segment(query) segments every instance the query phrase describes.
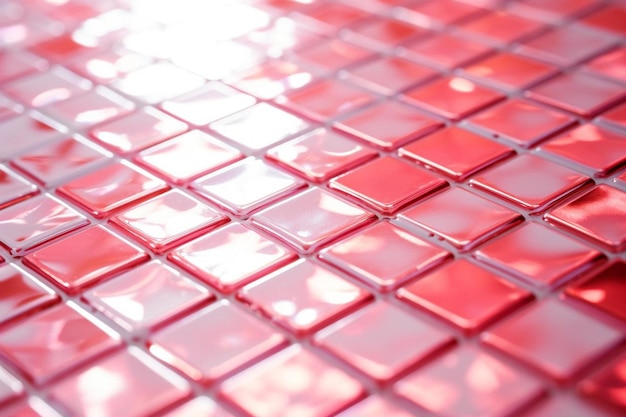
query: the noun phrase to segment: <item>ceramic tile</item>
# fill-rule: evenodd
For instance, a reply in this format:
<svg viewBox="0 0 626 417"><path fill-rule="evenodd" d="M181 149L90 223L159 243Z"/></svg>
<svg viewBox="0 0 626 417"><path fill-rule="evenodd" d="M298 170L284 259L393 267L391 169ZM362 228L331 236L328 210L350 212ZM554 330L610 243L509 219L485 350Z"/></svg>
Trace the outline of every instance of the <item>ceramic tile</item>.
<svg viewBox="0 0 626 417"><path fill-rule="evenodd" d="M302 64L304 66L326 72L336 72L346 67L352 66L366 59L375 56L372 50L338 39L331 39L318 42L312 46L295 53L295 61Z"/></svg>
<svg viewBox="0 0 626 417"><path fill-rule="evenodd" d="M482 43L470 40L465 37L448 33L438 33L423 40L419 40L410 43L404 46L403 54L408 58L423 62L432 66L450 70L468 63L490 53L492 48Z"/></svg>
<svg viewBox="0 0 626 417"><path fill-rule="evenodd" d="M538 21L527 18L503 11L499 10L478 17L461 26L462 31L472 37L479 39L496 46L506 46L533 36L546 27L545 25Z"/></svg>

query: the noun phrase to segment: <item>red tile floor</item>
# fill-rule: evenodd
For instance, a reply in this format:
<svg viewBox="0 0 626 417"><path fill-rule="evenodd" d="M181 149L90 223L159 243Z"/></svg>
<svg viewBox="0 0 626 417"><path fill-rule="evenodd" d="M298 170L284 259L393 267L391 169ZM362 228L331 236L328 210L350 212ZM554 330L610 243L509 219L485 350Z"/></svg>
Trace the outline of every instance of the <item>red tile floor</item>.
<svg viewBox="0 0 626 417"><path fill-rule="evenodd" d="M200 417L614 417L626 415L626 1L613 0L0 0L0 417Z"/></svg>

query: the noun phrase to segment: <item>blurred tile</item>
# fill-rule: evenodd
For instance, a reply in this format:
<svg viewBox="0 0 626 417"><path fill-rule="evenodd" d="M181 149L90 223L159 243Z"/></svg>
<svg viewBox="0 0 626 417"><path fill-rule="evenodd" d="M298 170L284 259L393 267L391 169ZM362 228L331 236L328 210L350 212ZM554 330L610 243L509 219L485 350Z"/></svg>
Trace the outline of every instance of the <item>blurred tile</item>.
<svg viewBox="0 0 626 417"><path fill-rule="evenodd" d="M210 417L234 417L232 414L226 411L218 404L208 397L196 397L162 416L167 417L195 417L199 416Z"/></svg>
<svg viewBox="0 0 626 417"><path fill-rule="evenodd" d="M4 140L0 149L0 159L4 160L42 144L46 143L52 139L60 137L66 130L63 126L57 124L46 118L39 115L27 114L21 114L0 123L0 137L6 138L21 137L20 141L14 140L8 141Z"/></svg>
<svg viewBox="0 0 626 417"><path fill-rule="evenodd" d="M626 84L626 47L622 46L605 53L590 61L584 67L593 73L606 77Z"/></svg>
<svg viewBox="0 0 626 417"><path fill-rule="evenodd" d="M448 33L436 33L429 37L423 40L419 40L407 44L403 46L403 55L411 59L422 62L429 65L445 69L450 70L478 59L490 53L493 49L487 45L467 39L463 36L460 36Z"/></svg>
<svg viewBox="0 0 626 417"><path fill-rule="evenodd" d="M610 4L596 11L582 19L583 23L592 27L610 32L616 35L626 36L626 29L623 23L626 19L626 8L624 5L616 4Z"/></svg>
<svg viewBox="0 0 626 417"><path fill-rule="evenodd" d="M346 37L369 47L384 51L397 45L405 43L428 33L428 31L422 27L413 25L401 20L392 18L380 17L356 26L352 27L346 30Z"/></svg>
<svg viewBox="0 0 626 417"><path fill-rule="evenodd" d="M3 85L6 82L19 77L44 70L48 67L47 62L43 59L23 51L3 50L0 54L0 81Z"/></svg>
<svg viewBox="0 0 626 417"><path fill-rule="evenodd" d="M314 45L300 51L294 55L295 62L299 63L306 67L310 67L322 71L334 73L346 67L352 66L374 55L373 51L357 45L338 39L331 39L318 42Z"/></svg>
<svg viewBox="0 0 626 417"><path fill-rule="evenodd" d="M626 381L625 378L624 368L626 367L626 358L622 354L620 359L593 376L582 381L579 385L579 389L584 395L588 397L609 405L615 407L616 412L623 413L626 408L626 400L623 389L621 389Z"/></svg>
<svg viewBox="0 0 626 417"><path fill-rule="evenodd" d="M408 5L400 9L399 14L405 19L417 25L424 27L439 27L457 23L479 13L482 9L466 2L451 0L429 0L414 4Z"/></svg>
<svg viewBox="0 0 626 417"><path fill-rule="evenodd" d="M497 10L480 16L461 26L462 32L472 37L500 47L505 47L511 44L533 36L546 27L543 23L510 13L501 10Z"/></svg>
<svg viewBox="0 0 626 417"><path fill-rule="evenodd" d="M68 68L93 82L100 83L108 83L137 69L150 63L150 58L134 53L127 51L108 51L104 50L85 56L76 57L67 64Z"/></svg>
<svg viewBox="0 0 626 417"><path fill-rule="evenodd" d="M37 73L3 83L2 88L7 94L22 103L34 107L40 107L76 96L90 89L91 85L89 81L63 69L56 68L50 71Z"/></svg>
<svg viewBox="0 0 626 417"><path fill-rule="evenodd" d="M4 404L6 402L11 400L16 397L22 393L24 388L22 383L15 377L2 368L0 368L0 404Z"/></svg>
<svg viewBox="0 0 626 417"><path fill-rule="evenodd" d="M244 92L261 99L269 100L274 98L291 90L300 88L312 82L317 76L316 72L293 62L280 60L267 62L244 73L239 77L229 80L229 84Z"/></svg>
<svg viewBox="0 0 626 417"><path fill-rule="evenodd" d="M381 396L369 396L368 398L353 406L336 416L339 417L375 417L379 416L394 417L409 417L413 415L412 413L394 404L394 402Z"/></svg>

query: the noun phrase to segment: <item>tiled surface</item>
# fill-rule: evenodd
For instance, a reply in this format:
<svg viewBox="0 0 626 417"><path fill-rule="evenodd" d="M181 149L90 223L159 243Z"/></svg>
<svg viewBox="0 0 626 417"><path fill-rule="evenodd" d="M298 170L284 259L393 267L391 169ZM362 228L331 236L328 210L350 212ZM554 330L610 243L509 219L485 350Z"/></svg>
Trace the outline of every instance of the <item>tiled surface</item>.
<svg viewBox="0 0 626 417"><path fill-rule="evenodd" d="M177 2L144 0L0 0L0 416L90 417L129 416L296 417L417 416L440 417L613 417L625 414L626 293L626 8L621 0L239 0Z"/></svg>

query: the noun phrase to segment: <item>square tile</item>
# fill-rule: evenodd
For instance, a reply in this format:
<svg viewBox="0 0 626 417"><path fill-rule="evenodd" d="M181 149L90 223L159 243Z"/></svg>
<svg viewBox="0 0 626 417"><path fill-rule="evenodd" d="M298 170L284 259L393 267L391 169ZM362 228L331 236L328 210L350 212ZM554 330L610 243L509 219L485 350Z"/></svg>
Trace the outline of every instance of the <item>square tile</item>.
<svg viewBox="0 0 626 417"><path fill-rule="evenodd" d="M400 407L390 400L378 395L373 395L344 411L336 416L338 417L376 417L380 416L391 417L410 417L415 415Z"/></svg>
<svg viewBox="0 0 626 417"><path fill-rule="evenodd" d="M55 242L28 255L24 259L24 264L44 276L51 282L70 293L77 293L86 287L127 269L142 263L148 260L148 255L138 248L127 243L101 226L95 226ZM92 248L88 251L81 250L84 248Z"/></svg>
<svg viewBox="0 0 626 417"><path fill-rule="evenodd" d="M512 232L481 247L474 255L478 259L509 273L535 286L542 287L555 287L585 272L605 258L602 253L568 236L562 234L551 228L535 223L527 223Z"/></svg>
<svg viewBox="0 0 626 417"><path fill-rule="evenodd" d="M283 336L266 324L246 313L225 299L200 310L172 324L150 336L148 344L150 353L194 380L206 385L210 384L257 360L262 357L285 346L287 342ZM199 334L209 336L198 339Z"/></svg>
<svg viewBox="0 0 626 417"><path fill-rule="evenodd" d="M369 206L385 215L391 215L407 205L435 191L448 186L445 181L429 173L400 160L389 157L382 157L359 167L330 181L329 187L345 194L352 199L358 202Z"/></svg>
<svg viewBox="0 0 626 417"><path fill-rule="evenodd" d="M312 188L272 206L252 216L252 224L288 243L302 253L309 253L318 249L322 246L374 220L375 216L371 213L317 188Z"/></svg>
<svg viewBox="0 0 626 417"><path fill-rule="evenodd" d="M238 223L232 223L186 244L170 253L168 259L208 283L222 292L228 293L283 266L296 258L292 252L272 241Z"/></svg>
<svg viewBox="0 0 626 417"><path fill-rule="evenodd" d="M353 24L357 23L370 16L370 14L360 8L356 8L342 3L330 3L323 4L306 11L296 12L296 21L304 23L304 27L308 26L321 32L331 34Z"/></svg>
<svg viewBox="0 0 626 417"><path fill-rule="evenodd" d="M93 82L105 84L123 76L151 62L149 57L128 51L118 51L102 50L89 55L76 57L70 61L66 63L68 68Z"/></svg>
<svg viewBox="0 0 626 417"><path fill-rule="evenodd" d="M407 42L428 33L428 31L422 27L411 24L405 21L384 17L380 17L350 28L346 30L345 35L348 38L374 49L385 51L396 46Z"/></svg>
<svg viewBox="0 0 626 417"><path fill-rule="evenodd" d="M303 336L316 331L372 299L372 295L339 275L327 269L308 260L302 259L287 266L248 285L238 292L237 298L248 304L268 318L299 336Z"/></svg>
<svg viewBox="0 0 626 417"><path fill-rule="evenodd" d="M534 35L545 27L543 23L500 10L496 10L487 14L482 15L461 26L462 31L472 37L500 47L505 47L515 42L518 42Z"/></svg>
<svg viewBox="0 0 626 417"><path fill-rule="evenodd" d="M471 179L469 184L476 188L487 192L525 209L533 211L544 210L569 194L590 183L589 178L575 171L531 154L524 154L497 166Z"/></svg>
<svg viewBox="0 0 626 417"><path fill-rule="evenodd" d="M92 46L89 46L76 40L71 34L67 33L40 42L30 47L29 49L36 54L52 61L63 61L71 59L76 56L94 51L96 49Z"/></svg>
<svg viewBox="0 0 626 417"><path fill-rule="evenodd" d="M544 401L539 405L531 409L528 414L525 414L526 417L547 417L556 416L583 417L610 417L614 415L605 408L595 407L589 403L571 396L562 395L560 396L554 396Z"/></svg>
<svg viewBox="0 0 626 417"><path fill-rule="evenodd" d="M79 95L83 93L91 88L91 83L87 80L80 77L66 70L62 69L57 69L46 72L39 72L10 81L3 84L2 88L6 94L15 99L19 102L32 107L41 107L54 102L61 101Z"/></svg>
<svg viewBox="0 0 626 417"><path fill-rule="evenodd" d="M14 264L8 264L0 267L0 288L2 288L0 295L0 323L5 323L37 310L45 308L59 301L60 297L52 290L41 283L33 276L18 267Z"/></svg>
<svg viewBox="0 0 626 417"><path fill-rule="evenodd" d="M0 164L0 210L11 205L24 200L34 195L38 192L38 188L36 186Z"/></svg>
<svg viewBox="0 0 626 417"><path fill-rule="evenodd" d="M500 323L483 334L482 342L506 353L534 367L560 383L569 382L587 366L607 353L624 339L624 334L593 319L584 313L555 300L550 299L532 305L520 313Z"/></svg>
<svg viewBox="0 0 626 417"><path fill-rule="evenodd" d="M541 0L515 0L510 6L511 10L518 14L543 21L556 24L564 22L579 14L583 14L598 5L598 0L554 0L550 2L546 2Z"/></svg>
<svg viewBox="0 0 626 417"><path fill-rule="evenodd" d="M13 399L22 393L24 388L22 383L15 377L2 368L0 368L0 405Z"/></svg>
<svg viewBox="0 0 626 417"><path fill-rule="evenodd" d="M626 47L622 46L615 49L611 50L606 53L599 56L590 61L585 65L585 69L589 70L591 73L606 77L618 82L626 83Z"/></svg>
<svg viewBox="0 0 626 417"><path fill-rule="evenodd" d="M622 354L617 361L606 367L601 371L593 376L582 381L578 387L580 392L589 398L595 399L607 404L613 406L615 411L622 412L626 409L626 399L623 394L623 391L618 387L623 387L626 382L624 375L624 370L626 367L626 357Z"/></svg>
<svg viewBox="0 0 626 417"><path fill-rule="evenodd" d="M439 27L448 25L462 21L482 11L482 9L466 2L451 0L431 0L427 1L411 4L401 8L398 13L405 19L421 26L426 27Z"/></svg>
<svg viewBox="0 0 626 417"><path fill-rule="evenodd" d="M599 116L598 119L601 123L607 124L621 129L626 131L626 103L623 103L611 108L611 109L606 111Z"/></svg>
<svg viewBox="0 0 626 417"><path fill-rule="evenodd" d="M387 222L380 222L372 227L362 231L339 242L322 251L318 256L323 260L357 277L382 292L390 291L412 278L434 267L450 257L450 253L419 238L402 229Z"/></svg>
<svg viewBox="0 0 626 417"><path fill-rule="evenodd" d="M48 67L46 60L26 52L22 51L10 50L3 50L0 54L0 82L3 84L8 81L25 75L44 70Z"/></svg>
<svg viewBox="0 0 626 417"><path fill-rule="evenodd" d="M21 114L0 123L0 137L6 138L17 137L22 139L18 141L15 140L9 141L4 140L0 149L0 160L8 159L15 154L23 152L61 136L67 129L63 126L39 114Z"/></svg>
<svg viewBox="0 0 626 417"><path fill-rule="evenodd" d="M432 355L453 344L454 340L452 336L420 320L402 309L382 302L378 302L359 311L338 322L334 325L316 334L313 343L329 351L381 384L387 383Z"/></svg>
<svg viewBox="0 0 626 417"><path fill-rule="evenodd" d="M427 116L411 107L392 101L386 101L381 103L368 107L334 123L334 127L364 141L369 144L384 150L392 150L410 141L425 135L444 125L441 121Z"/></svg>
<svg viewBox="0 0 626 417"><path fill-rule="evenodd" d="M308 67L321 72L335 73L342 69L356 64L374 56L374 51L339 39L329 39L318 42L313 45L295 53L293 60L304 67Z"/></svg>
<svg viewBox="0 0 626 417"><path fill-rule="evenodd" d="M274 417L278 415L306 415L315 416L332 415L354 403L365 395L363 387L357 380L340 369L327 363L297 344L268 358L227 381L221 385L218 395L246 413L260 417Z"/></svg>
<svg viewBox="0 0 626 417"><path fill-rule="evenodd" d="M111 280L107 281L84 293L81 298L86 301L99 312L106 316L124 329L130 332L146 329L152 329L156 326L166 323L199 304L211 300L215 297L209 290L170 267L158 261L152 261L121 274ZM167 297L162 296L167 293Z"/></svg>
<svg viewBox="0 0 626 417"><path fill-rule="evenodd" d="M252 44L261 48L271 57L278 58L320 41L325 38L321 34L313 30L307 25L302 25L300 21L300 16L293 15L295 18L288 17L283 15L276 19L267 26L250 32L245 35L245 39ZM337 7L350 7L342 4L330 3L319 8L318 11L324 6L332 8ZM326 22L329 22L336 15L332 14L326 17Z"/></svg>
<svg viewBox="0 0 626 417"><path fill-rule="evenodd" d="M583 23L589 26L609 32L617 35L626 36L626 30L624 27L623 23L626 18L626 7L619 4L609 4L582 19Z"/></svg>
<svg viewBox="0 0 626 417"><path fill-rule="evenodd" d="M196 416L213 417L235 417L209 397L201 396L203 397L197 397L191 400L163 415L163 417L192 417Z"/></svg>
<svg viewBox="0 0 626 417"><path fill-rule="evenodd" d="M119 336L102 324L96 322L83 311L79 310L72 304L60 304L33 315L0 331L0 352L23 371L28 379L39 385L62 373L90 359L111 349L120 343Z"/></svg>
<svg viewBox="0 0 626 417"><path fill-rule="evenodd" d="M551 223L589 239L607 249L613 252L620 252L626 248L626 209L626 193L606 185L600 185L565 205L558 207L545 215L546 220ZM582 217L580 213L585 213Z"/></svg>
<svg viewBox="0 0 626 417"><path fill-rule="evenodd" d="M117 226L128 235L149 248L156 254L162 254L181 244L190 240L230 220L227 217L206 205L177 190L172 190L139 204L114 216L109 220L113 225Z"/></svg>
<svg viewBox="0 0 626 417"><path fill-rule="evenodd" d="M418 61L434 67L448 70L452 70L484 56L493 51L491 47L482 43L466 39L467 37L446 33L435 33L433 36L404 45L402 49L402 55L410 59Z"/></svg>
<svg viewBox="0 0 626 417"><path fill-rule="evenodd" d="M38 397L31 396L26 399L22 399L7 405L0 412L0 416L5 417L21 416L34 417L46 416L47 417L63 417L57 411L53 409Z"/></svg>
<svg viewBox="0 0 626 417"><path fill-rule="evenodd" d="M398 154L402 157L415 162L427 168L441 173L457 181L463 181L470 176L483 169L514 154L514 150L502 144L490 140L466 130L451 126L408 144L399 149Z"/></svg>

